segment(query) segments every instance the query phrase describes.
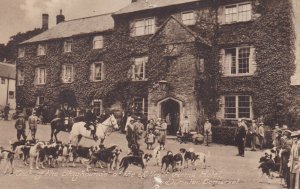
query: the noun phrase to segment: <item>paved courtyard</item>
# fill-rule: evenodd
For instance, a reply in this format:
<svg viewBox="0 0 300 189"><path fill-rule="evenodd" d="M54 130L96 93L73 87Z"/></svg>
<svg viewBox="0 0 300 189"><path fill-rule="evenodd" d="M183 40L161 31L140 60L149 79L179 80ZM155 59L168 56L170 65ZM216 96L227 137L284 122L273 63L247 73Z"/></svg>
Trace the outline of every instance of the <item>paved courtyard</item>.
<svg viewBox="0 0 300 189"><path fill-rule="evenodd" d="M161 154L164 155L168 149L175 153L182 147L188 149L192 147L197 151L207 153L207 169L202 169L198 166L196 171L189 168L185 169L181 172L177 172L165 174L161 174L159 167L155 166L153 161L150 162L146 173L146 178L140 178L141 169L134 166L129 167L126 176L119 176L117 170L112 174L108 174L105 169L97 169L97 172L85 172L85 166L81 164L77 164L76 168L48 168L41 170L34 170L30 171L28 167L24 165L17 158L15 165L15 173L12 175L3 175L3 163L0 167L0 188L29 189L34 189L38 188L51 189L57 188L64 189L72 188L73 189L86 188L91 189L95 188L100 189L130 188L135 189L145 188L146 189L155 188L154 177L159 177L163 180L159 188L182 188L189 189L197 188L232 189L276 189L281 188L280 183L280 179L267 179L261 176L260 170L257 169L258 165L258 160L262 153L261 151L253 152L247 150L244 158L236 156L237 151L236 147L219 145L213 144L208 147L203 145L185 144L179 144L176 140L168 139L166 146L166 150ZM9 150L9 140L16 141L16 131L13 125L14 121L6 121L0 120L0 145ZM128 152L125 135L115 132L108 137L104 142L106 146L113 144L119 145L123 150L121 158ZM50 140L50 125L39 125L36 137L40 140ZM59 133L58 138L64 142L68 142L68 133ZM93 142L83 138L82 145L89 146L93 144ZM149 150L143 150L146 152L152 152Z"/></svg>

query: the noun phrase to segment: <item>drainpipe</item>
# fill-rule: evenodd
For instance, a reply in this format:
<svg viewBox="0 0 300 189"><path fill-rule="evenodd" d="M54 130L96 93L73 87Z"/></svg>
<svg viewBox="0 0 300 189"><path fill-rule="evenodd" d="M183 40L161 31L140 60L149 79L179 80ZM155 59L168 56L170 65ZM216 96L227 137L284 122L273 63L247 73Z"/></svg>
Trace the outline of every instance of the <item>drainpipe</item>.
<svg viewBox="0 0 300 189"><path fill-rule="evenodd" d="M9 77L6 79L8 80L7 85L7 93L6 102L6 106L8 104L8 100L9 90Z"/></svg>

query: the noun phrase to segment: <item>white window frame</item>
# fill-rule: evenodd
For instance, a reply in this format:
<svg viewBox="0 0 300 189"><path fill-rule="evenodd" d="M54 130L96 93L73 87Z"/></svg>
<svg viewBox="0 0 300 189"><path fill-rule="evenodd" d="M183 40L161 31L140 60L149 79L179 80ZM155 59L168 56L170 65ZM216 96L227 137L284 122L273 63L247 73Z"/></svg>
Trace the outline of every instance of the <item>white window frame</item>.
<svg viewBox="0 0 300 189"><path fill-rule="evenodd" d="M92 64L91 65L91 80L95 82L99 81L103 81L104 79L104 64L101 60L101 62L95 62ZM97 79L96 72L96 65L100 65L100 79Z"/></svg>
<svg viewBox="0 0 300 189"><path fill-rule="evenodd" d="M146 65L148 61L148 57L146 56L142 57L136 58L134 60L134 63L132 67L132 80L135 81L143 81L147 80L146 77ZM136 70L138 66L141 66L139 71L136 71ZM142 75L140 78L141 73ZM141 64L143 65L140 65Z"/></svg>
<svg viewBox="0 0 300 189"><path fill-rule="evenodd" d="M225 10L224 15L224 20L225 24L229 24L239 22L243 22L250 21L252 18L252 6L251 2L244 2L242 3L226 5L224 9ZM250 6L250 10L242 10L240 9L244 6L246 5ZM246 16L246 20L244 17L245 14L242 13L246 13L247 16L247 14L249 11L250 13L250 17ZM233 17L229 20L229 16ZM235 17L232 15L235 14ZM233 13L231 12L233 11L235 12ZM235 11L233 9L235 8ZM229 10L230 12L228 12Z"/></svg>
<svg viewBox="0 0 300 189"><path fill-rule="evenodd" d="M150 18L146 18L134 20L132 31L134 31L130 34L133 36L140 36L154 34L155 32L155 18L153 17L148 17ZM149 21L153 22L151 23L153 24L149 25Z"/></svg>
<svg viewBox="0 0 300 189"><path fill-rule="evenodd" d="M22 69L18 69L17 74L17 85L20 86L24 85L24 70Z"/></svg>
<svg viewBox="0 0 300 189"><path fill-rule="evenodd" d="M74 80L74 65L72 64L63 64L62 67L62 79L63 83L72 83ZM67 69L69 69L70 73L67 73ZM70 69L68 68L72 68Z"/></svg>
<svg viewBox="0 0 300 189"><path fill-rule="evenodd" d="M95 114L95 105L98 104L99 104L98 108L100 109L99 114L100 116L103 112L103 103L102 99L96 99L92 100L92 103L91 103L93 107L93 111Z"/></svg>
<svg viewBox="0 0 300 189"><path fill-rule="evenodd" d="M137 103L140 104L141 104L142 112L145 116L146 115L149 113L145 110L147 110L146 106L147 102L147 98L146 100L145 98L136 96L137 97L133 97L133 109L134 107L133 112L135 113L133 114L138 113L136 108L137 107ZM139 101L141 102L136 102Z"/></svg>
<svg viewBox="0 0 300 189"><path fill-rule="evenodd" d="M25 47L19 47L18 50L18 58L26 57L25 56Z"/></svg>
<svg viewBox="0 0 300 189"><path fill-rule="evenodd" d="M37 96L36 101L36 106L42 106L44 104L45 100L44 96ZM44 100L41 100L42 99ZM41 104L41 102L42 102L42 103Z"/></svg>
<svg viewBox="0 0 300 189"><path fill-rule="evenodd" d="M37 73L36 78L36 84L41 85L47 84L46 83L47 71L46 67L42 66L43 67L37 67L36 70L37 68L36 73ZM42 73L42 69L43 71L45 73Z"/></svg>
<svg viewBox="0 0 300 189"><path fill-rule="evenodd" d="M65 53L72 52L72 50L73 40L67 40L65 41L64 42L64 51Z"/></svg>
<svg viewBox="0 0 300 189"><path fill-rule="evenodd" d="M222 96L223 105L222 103L223 118L227 120L234 120L243 118L246 119L253 119L253 112L252 101L252 97L249 95L224 95L225 96ZM239 106L239 97L246 97L244 96L249 97L249 107L243 107L245 108L249 108L249 117L241 116L240 118L239 113L240 113L238 109L243 108ZM233 97L235 100L235 106L232 108L235 108L235 117L233 118L227 118L226 115L226 97Z"/></svg>
<svg viewBox="0 0 300 189"><path fill-rule="evenodd" d="M37 56L42 56L46 55L46 45L44 44L38 44L37 52Z"/></svg>
<svg viewBox="0 0 300 189"><path fill-rule="evenodd" d="M93 41L93 49L102 49L104 46L104 39L102 35L98 35L100 36L94 36Z"/></svg>
<svg viewBox="0 0 300 189"><path fill-rule="evenodd" d="M196 21L195 12L193 11L185 11L187 12L182 12L181 15L182 23L186 25L195 25ZM185 15L189 17L187 19L185 16ZM192 15L192 17L189 16Z"/></svg>
<svg viewBox="0 0 300 189"><path fill-rule="evenodd" d="M235 47L222 49L222 51L224 51L221 58L222 64L222 70L224 74L224 76L246 76L253 75L253 73L255 70L253 63L254 53L253 47L249 46L242 46L238 47ZM242 57L240 57L239 51L243 49L245 49L249 50L249 53L248 60L246 59L248 61L248 65L245 67L248 68L248 72L244 73L240 72L241 69L239 61L241 61L246 60ZM235 50L235 56L233 56L229 53L226 53L227 50L227 52L230 50Z"/></svg>

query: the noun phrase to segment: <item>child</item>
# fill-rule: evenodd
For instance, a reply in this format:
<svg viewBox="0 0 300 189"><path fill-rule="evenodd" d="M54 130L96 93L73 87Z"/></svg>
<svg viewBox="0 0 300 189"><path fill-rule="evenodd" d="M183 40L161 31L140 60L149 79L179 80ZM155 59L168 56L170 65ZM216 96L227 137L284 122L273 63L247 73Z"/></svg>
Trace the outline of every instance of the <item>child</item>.
<svg viewBox="0 0 300 189"><path fill-rule="evenodd" d="M155 134L154 136L153 131L154 130L150 129L148 135L147 133L146 139L147 149L152 150L153 149L152 145L154 144L155 140Z"/></svg>

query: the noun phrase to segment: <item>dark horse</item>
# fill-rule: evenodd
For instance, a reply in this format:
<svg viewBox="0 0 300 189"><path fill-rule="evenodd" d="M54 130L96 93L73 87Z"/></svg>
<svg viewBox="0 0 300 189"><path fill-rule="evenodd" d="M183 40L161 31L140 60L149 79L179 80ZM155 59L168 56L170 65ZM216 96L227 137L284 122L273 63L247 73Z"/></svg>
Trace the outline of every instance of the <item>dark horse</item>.
<svg viewBox="0 0 300 189"><path fill-rule="evenodd" d="M74 121L72 117L70 117L66 119L56 118L54 118L51 122L51 141L53 141L53 135L55 136L55 140L58 141L57 136L57 134L61 131L70 132L74 123Z"/></svg>

